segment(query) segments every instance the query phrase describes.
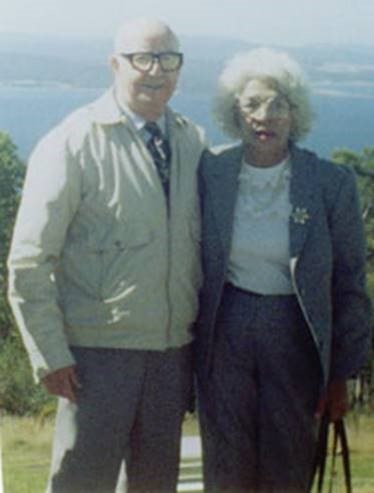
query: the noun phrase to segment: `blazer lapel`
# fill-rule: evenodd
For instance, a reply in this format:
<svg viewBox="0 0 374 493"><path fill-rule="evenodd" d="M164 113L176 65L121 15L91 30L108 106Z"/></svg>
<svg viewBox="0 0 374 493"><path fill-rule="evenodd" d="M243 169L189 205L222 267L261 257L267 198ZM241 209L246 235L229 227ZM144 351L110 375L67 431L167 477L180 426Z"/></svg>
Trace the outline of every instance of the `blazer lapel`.
<svg viewBox="0 0 374 493"><path fill-rule="evenodd" d="M313 163L311 162L310 155L295 148L291 152L291 172L290 195L290 200L292 208L289 225L290 235L290 254L291 258L299 256L307 237L310 225L313 220L315 209L315 201L316 183Z"/></svg>
<svg viewBox="0 0 374 493"><path fill-rule="evenodd" d="M216 226L219 232L225 254L229 253L235 205L237 196L238 182L238 177L241 166L243 151L242 146L238 146L220 156L220 159L214 163L211 169L210 192L212 204L212 209L215 219Z"/></svg>

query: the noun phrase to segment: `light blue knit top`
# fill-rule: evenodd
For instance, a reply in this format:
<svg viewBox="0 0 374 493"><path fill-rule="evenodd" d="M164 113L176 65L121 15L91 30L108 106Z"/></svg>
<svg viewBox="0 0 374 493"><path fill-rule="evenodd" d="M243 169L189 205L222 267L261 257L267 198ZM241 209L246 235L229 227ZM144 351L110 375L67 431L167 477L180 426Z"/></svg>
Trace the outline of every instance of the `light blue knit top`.
<svg viewBox="0 0 374 493"><path fill-rule="evenodd" d="M244 161L239 176L238 194L234 217L232 243L228 267L228 281L240 288L262 294L275 295L290 294L294 292L291 281L289 263L289 230L288 225L291 212L291 205L289 200L290 180L291 173L289 158L276 165L269 167L256 167Z"/></svg>

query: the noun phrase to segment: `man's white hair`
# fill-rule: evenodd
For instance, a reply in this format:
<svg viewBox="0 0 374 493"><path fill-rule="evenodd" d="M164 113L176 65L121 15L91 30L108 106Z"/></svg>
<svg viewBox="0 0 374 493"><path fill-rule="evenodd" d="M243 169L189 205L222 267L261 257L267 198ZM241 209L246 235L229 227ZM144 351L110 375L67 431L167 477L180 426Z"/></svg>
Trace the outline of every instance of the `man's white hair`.
<svg viewBox="0 0 374 493"><path fill-rule="evenodd" d="M162 21L157 19L142 17L136 18L125 21L119 28L114 39L114 53L119 53L127 50L127 44L134 38L149 32L163 34L170 37L171 44L176 51L179 47L179 41L176 35L168 25Z"/></svg>
<svg viewBox="0 0 374 493"><path fill-rule="evenodd" d="M255 79L265 80L275 84L280 93L284 95L290 104L291 112L291 121L290 140L296 142L305 136L310 130L313 118L313 114L310 106L309 89L300 66L286 53L266 48L258 48L235 56L225 67L219 78L217 91L214 103L214 116L217 123L224 133L236 139L242 136L238 120L236 116L236 107L237 99L240 95L249 81Z"/></svg>

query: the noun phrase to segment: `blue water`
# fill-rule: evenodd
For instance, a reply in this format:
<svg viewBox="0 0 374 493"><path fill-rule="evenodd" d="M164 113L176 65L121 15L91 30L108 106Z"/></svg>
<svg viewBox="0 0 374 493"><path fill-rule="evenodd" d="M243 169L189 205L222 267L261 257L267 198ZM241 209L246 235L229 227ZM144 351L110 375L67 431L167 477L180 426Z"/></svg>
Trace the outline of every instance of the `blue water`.
<svg viewBox="0 0 374 493"><path fill-rule="evenodd" d="M72 110L96 98L103 91L98 89L46 88L34 87L33 88L2 86L0 90L0 130L8 133L18 147L19 153L22 158L27 158L38 139ZM317 118L312 132L303 145L314 150L321 156L328 157L334 149L343 147L358 151L365 147L374 147L374 101L373 96L369 95L361 97L353 94L349 97L326 96L314 94L312 99ZM211 118L210 109L211 104L210 97L205 95L200 96L184 94L176 94L172 102L173 107L203 126L206 130L211 142L215 144L226 142L226 138L220 134Z"/></svg>

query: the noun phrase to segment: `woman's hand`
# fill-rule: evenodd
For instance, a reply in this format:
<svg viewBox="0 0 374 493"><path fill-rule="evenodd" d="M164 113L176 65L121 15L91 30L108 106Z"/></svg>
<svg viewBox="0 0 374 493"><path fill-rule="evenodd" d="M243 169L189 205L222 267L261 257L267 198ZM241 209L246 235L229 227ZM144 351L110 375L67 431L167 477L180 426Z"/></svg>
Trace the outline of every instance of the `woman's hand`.
<svg viewBox="0 0 374 493"><path fill-rule="evenodd" d="M330 421L334 422L345 416L349 409L349 404L347 384L346 380L332 380L328 385L326 392L320 399L317 406L316 415L317 418L321 418L324 413L328 414Z"/></svg>

